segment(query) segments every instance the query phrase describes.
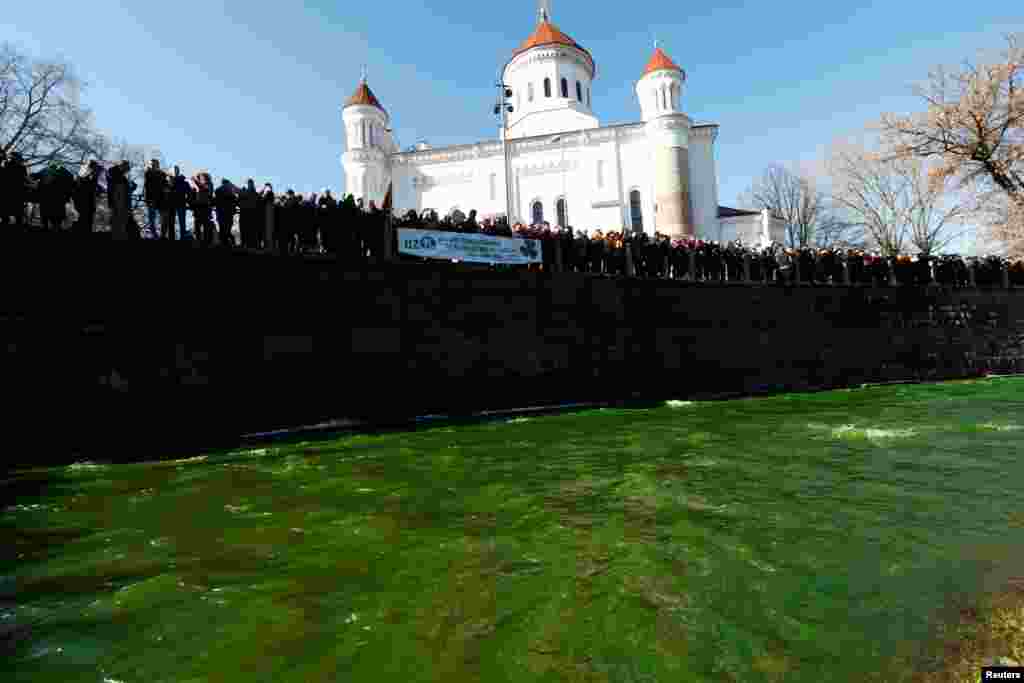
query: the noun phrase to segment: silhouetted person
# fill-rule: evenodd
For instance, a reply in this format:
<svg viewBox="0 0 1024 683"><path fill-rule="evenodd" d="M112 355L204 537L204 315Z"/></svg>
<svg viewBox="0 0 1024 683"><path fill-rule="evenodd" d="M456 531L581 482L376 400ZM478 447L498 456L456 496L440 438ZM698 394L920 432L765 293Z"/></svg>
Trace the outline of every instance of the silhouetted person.
<svg viewBox="0 0 1024 683"><path fill-rule="evenodd" d="M263 223L262 221L263 233L260 235L261 239L261 247L268 251L274 249L276 206L275 197L271 183L265 183L262 193L263 209Z"/></svg>
<svg viewBox="0 0 1024 683"><path fill-rule="evenodd" d="M218 223L220 245L226 247L235 245L232 233L235 210L238 203L238 199L235 188L228 179L224 178L215 192L214 200L217 225Z"/></svg>
<svg viewBox="0 0 1024 683"><path fill-rule="evenodd" d="M212 179L208 173L202 172L192 178L194 190L192 194L191 205L193 213L194 235L196 240L204 247L213 244L214 228L212 217L213 201L213 194Z"/></svg>
<svg viewBox="0 0 1024 683"><path fill-rule="evenodd" d="M302 203L302 230L300 234L300 242L303 251L308 252L316 251L318 247L318 216L317 195L314 193Z"/></svg>
<svg viewBox="0 0 1024 683"><path fill-rule="evenodd" d="M245 187L239 194L238 200L240 217L240 238L243 247L250 249L258 249L260 241L259 237L262 226L262 199L255 187L254 180L249 178Z"/></svg>
<svg viewBox="0 0 1024 683"><path fill-rule="evenodd" d="M100 171L99 164L94 160L90 160L82 169L77 180L74 192L73 199L78 218L72 229L76 234L92 234L97 204L98 184Z"/></svg>
<svg viewBox="0 0 1024 683"><path fill-rule="evenodd" d="M149 168L145 171L143 187L144 193L144 200L147 206L147 228L153 235L157 235L157 220L164 201L165 185L164 173L161 169L157 159L152 159Z"/></svg>
<svg viewBox="0 0 1024 683"><path fill-rule="evenodd" d="M51 162L49 166L38 174L38 182L37 198L44 230L60 230L67 217L66 206L74 191L74 177L64 168L55 162Z"/></svg>
<svg viewBox="0 0 1024 683"><path fill-rule="evenodd" d="M172 176L165 173L162 180L162 184L161 188L162 194L160 213L160 219L161 239L169 241L175 241L175 221L174 210L171 204L170 198L173 192L174 186L174 180Z"/></svg>
<svg viewBox="0 0 1024 683"><path fill-rule="evenodd" d="M124 160L119 164L112 167L108 174L108 206L111 212L110 222L112 235L115 240L125 240L129 238L128 228L130 209L130 188L128 176L130 165L128 161Z"/></svg>
<svg viewBox="0 0 1024 683"><path fill-rule="evenodd" d="M173 166L172 189L169 198L171 207L177 219L179 226L179 234L181 239L185 240L187 235L186 224L186 208L189 202L191 193L191 187L186 178L182 175L178 166Z"/></svg>
<svg viewBox="0 0 1024 683"><path fill-rule="evenodd" d="M27 200L29 180L27 169L20 154L15 152L7 158L0 173L0 215L0 225L6 226L10 217L14 217L14 224L20 231L25 229L25 205Z"/></svg>
<svg viewBox="0 0 1024 683"><path fill-rule="evenodd" d="M325 252L337 255L339 246L337 239L337 203L329 189L325 188L323 193L317 202L318 218L320 233L320 242Z"/></svg>

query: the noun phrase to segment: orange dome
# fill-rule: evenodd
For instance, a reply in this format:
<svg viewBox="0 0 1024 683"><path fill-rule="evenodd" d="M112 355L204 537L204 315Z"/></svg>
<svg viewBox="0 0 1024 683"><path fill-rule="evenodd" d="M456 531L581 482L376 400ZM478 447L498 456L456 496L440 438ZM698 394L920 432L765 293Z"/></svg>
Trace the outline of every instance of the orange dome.
<svg viewBox="0 0 1024 683"><path fill-rule="evenodd" d="M362 80L351 97L346 101L345 106L358 105L368 105L376 107L386 112L378 100L369 88L365 80Z"/></svg>
<svg viewBox="0 0 1024 683"><path fill-rule="evenodd" d="M513 53L513 58L518 55L532 48L547 45L562 45L575 48L585 53L593 66L594 60L588 51L546 19L540 22L535 30Z"/></svg>
<svg viewBox="0 0 1024 683"><path fill-rule="evenodd" d="M660 70L672 70L679 71L685 80L685 72L669 58L665 52L659 47L654 50L653 55L647 64L643 72L641 78L652 72Z"/></svg>

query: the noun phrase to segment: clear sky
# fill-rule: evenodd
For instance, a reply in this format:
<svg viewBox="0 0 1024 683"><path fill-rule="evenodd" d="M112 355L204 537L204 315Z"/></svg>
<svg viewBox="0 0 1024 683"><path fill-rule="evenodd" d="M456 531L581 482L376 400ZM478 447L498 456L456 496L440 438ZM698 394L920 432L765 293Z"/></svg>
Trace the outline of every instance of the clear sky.
<svg viewBox="0 0 1024 683"><path fill-rule="evenodd" d="M431 0L380 2L276 2L64 0L6 2L0 18L0 40L9 40L36 57L63 56L91 84L84 97L104 131L130 142L159 148L165 161L242 182L249 177L298 191L343 190L340 156L344 148L340 107L358 83L362 63L367 65L371 88L388 111L402 148L424 139L436 146L496 138L496 123L491 113L498 70L536 25L537 0L498 2ZM669 3L652 0L612 3L583 0L551 0L552 21L592 53L597 65L592 107L604 125L640 120L633 87L653 49L654 38L688 74L683 109L698 122L718 122L717 158L721 204L736 206L739 194L772 162L814 164L836 138L854 134L885 111L904 112L920 108L910 89L935 64L955 64L983 49L999 48L1004 33L1024 30L1020 1L996 0L967 5L949 0L862 0L858 3L724 0L712 3Z"/></svg>

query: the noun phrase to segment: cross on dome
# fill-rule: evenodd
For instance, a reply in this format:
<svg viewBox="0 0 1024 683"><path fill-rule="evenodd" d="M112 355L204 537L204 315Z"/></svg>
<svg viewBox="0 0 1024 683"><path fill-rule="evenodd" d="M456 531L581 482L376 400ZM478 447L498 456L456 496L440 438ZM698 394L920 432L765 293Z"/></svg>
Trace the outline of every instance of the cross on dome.
<svg viewBox="0 0 1024 683"><path fill-rule="evenodd" d="M539 20L541 23L550 22L550 0L539 0Z"/></svg>

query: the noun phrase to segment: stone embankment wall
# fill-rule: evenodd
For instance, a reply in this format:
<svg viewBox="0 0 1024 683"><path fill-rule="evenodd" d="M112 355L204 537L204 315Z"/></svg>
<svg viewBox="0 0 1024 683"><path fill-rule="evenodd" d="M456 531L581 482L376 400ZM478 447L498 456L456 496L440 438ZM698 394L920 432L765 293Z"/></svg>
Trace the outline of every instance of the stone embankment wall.
<svg viewBox="0 0 1024 683"><path fill-rule="evenodd" d="M0 324L9 439L15 440L6 459L18 461L110 456L146 458L234 441L239 434L348 417L388 420L408 416L591 400L684 398L711 393L798 390L892 380L967 377L990 371L1024 371L1024 289L867 288L724 284L602 278L580 274L462 270L450 264L392 264L349 266L331 259L304 259L198 250L184 244L111 244L101 240L73 245L54 239L3 254Z"/></svg>

